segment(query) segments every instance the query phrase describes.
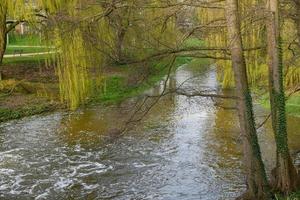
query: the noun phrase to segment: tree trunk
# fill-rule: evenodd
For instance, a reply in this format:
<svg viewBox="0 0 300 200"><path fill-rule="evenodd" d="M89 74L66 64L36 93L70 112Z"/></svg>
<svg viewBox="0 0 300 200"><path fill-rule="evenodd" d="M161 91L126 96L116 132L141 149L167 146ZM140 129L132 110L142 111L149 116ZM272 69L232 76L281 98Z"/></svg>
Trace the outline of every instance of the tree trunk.
<svg viewBox="0 0 300 200"><path fill-rule="evenodd" d="M271 199L271 196L264 166L261 156L260 147L258 141L254 117L253 110L252 99L247 79L246 64L243 52L243 47L240 29L240 25L238 9L238 0L226 0L226 15L228 31L228 38L230 46L236 89L238 98L237 102L238 114L240 123L240 127L243 140L243 145L244 161L246 173L247 192L238 199L257 200Z"/></svg>
<svg viewBox="0 0 300 200"><path fill-rule="evenodd" d="M275 136L276 146L276 167L273 171L274 179L272 183L275 190L285 193L291 192L296 190L298 186L298 175L296 170L293 164L289 151L287 133L287 126L285 108L285 98L283 82L283 58L282 53L280 32L279 23L278 0L268 0L267 8L268 16L267 24L268 48L269 70L269 88L271 109L272 119L272 125Z"/></svg>
<svg viewBox="0 0 300 200"><path fill-rule="evenodd" d="M4 2L1 6L0 4L0 80L2 80L2 71L1 67L4 55L6 48L7 41L6 24L6 15L7 9L5 4L5 0Z"/></svg>
<svg viewBox="0 0 300 200"><path fill-rule="evenodd" d="M2 27L0 27L0 66L2 63L3 59L6 48L7 42L7 36L5 31L2 31ZM1 68L0 70L1 72Z"/></svg>
<svg viewBox="0 0 300 200"><path fill-rule="evenodd" d="M294 0L295 5L296 9L296 19L295 17L294 21L296 25L297 30L298 44L299 48L300 46L300 1L298 0Z"/></svg>
<svg viewBox="0 0 300 200"><path fill-rule="evenodd" d="M124 54L123 56L124 50L124 42L126 30L125 29L121 27L120 29L119 27L117 31L116 46L117 61L120 63L122 63L124 60Z"/></svg>

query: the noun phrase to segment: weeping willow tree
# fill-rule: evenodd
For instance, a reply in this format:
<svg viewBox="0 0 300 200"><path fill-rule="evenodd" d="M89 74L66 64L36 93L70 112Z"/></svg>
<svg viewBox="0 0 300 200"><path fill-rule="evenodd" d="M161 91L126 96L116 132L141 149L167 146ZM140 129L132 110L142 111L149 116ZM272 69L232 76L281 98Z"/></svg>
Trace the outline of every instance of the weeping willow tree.
<svg viewBox="0 0 300 200"><path fill-rule="evenodd" d="M67 1L61 0L2 0L0 6L0 64L2 63L3 57L6 49L8 32L14 29L20 22L32 23L36 23L39 16L46 15L48 19L47 29L45 26L45 35L50 45L56 45L57 53L56 61L57 65L57 74L59 78L60 93L61 100L66 102L71 109L74 109L84 102L90 91L90 79L88 71L88 67L90 66L90 57L91 51L88 52L90 45L84 37L84 33L88 28L89 24L82 19L91 15L95 14L95 10L87 9L82 9L87 1L83 0L71 0ZM97 10L97 12L102 12L102 10Z"/></svg>
<svg viewBox="0 0 300 200"><path fill-rule="evenodd" d="M121 64L144 57L154 51L158 51L164 49L168 46L173 48L180 37L180 33L176 30L176 17L174 12L177 8L171 8L163 6L165 2L150 0L151 1L133 0L127 0L115 5L117 7L110 14L105 17L109 27L113 42L112 46L113 51L111 57ZM101 5L105 8L109 5Z"/></svg>
<svg viewBox="0 0 300 200"><path fill-rule="evenodd" d="M207 44L212 47L226 47L230 46L230 42L229 44L226 37L226 30L224 27L224 6L220 5L216 6L212 9L202 8L198 9L198 16L200 23L207 26L207 30L204 38ZM260 46L261 42L262 26L251 22L254 21L253 16L249 8L253 7L259 0L246 0L238 3L241 17L241 26L242 36L244 48L249 49L255 48ZM245 57L247 65L247 73L250 85L255 84L260 80L266 80L260 76L262 71L267 69L266 65L262 66L260 55L259 51L245 51ZM215 63L217 64L218 79L221 84L224 88L229 88L234 86L233 72L230 62L225 60L219 60ZM215 52L216 55L221 56L225 56L230 54L227 50L222 52ZM248 15L250 11L251 15Z"/></svg>
<svg viewBox="0 0 300 200"><path fill-rule="evenodd" d="M58 0L54 1L44 0L39 2L39 6L43 8L48 14L48 21L47 28L45 32L50 43L55 45L57 50L56 62L60 88L61 100L66 103L72 109L76 109L80 104L84 103L91 94L95 92L94 83L99 84L105 84L105 76L103 79L102 69L111 62L126 64L136 60L143 59L155 51L158 51L167 47L175 47L180 35L176 31L176 22L175 11L177 10L155 7L161 5L161 1L135 1L129 0L120 2L101 1L103 2L91 2L83 0L61 1Z"/></svg>
<svg viewBox="0 0 300 200"><path fill-rule="evenodd" d="M201 36L207 46L213 48L223 48L228 46L227 37L226 38L227 31L225 15L224 4L220 3L214 4L211 9L207 9L206 7L202 8L201 7L197 9L197 17L202 27L200 31L202 32ZM233 73L230 60L216 60L217 72L217 76L218 80L224 88L233 87L234 84ZM223 51L219 51L211 52L217 57L228 57L229 52L225 50Z"/></svg>
<svg viewBox="0 0 300 200"><path fill-rule="evenodd" d="M266 35L266 31L264 21L264 11L262 8L265 4L265 0L247 0L238 2L241 16L241 24L242 36L244 43L244 49L247 66L247 72L250 85L253 86L266 87L268 84L268 72L266 46L266 42L264 39ZM295 38L297 38L298 21L297 6L297 2L289 6L291 4L285 4L285 12L292 14L283 17L282 29L283 49L286 49L283 52L283 60L285 68L285 86L288 88L294 88L299 86L300 82L300 71L298 66L300 61L297 55L299 52L299 46L296 45ZM202 8L198 8L198 19L202 25L207 25L205 32L203 39L205 39L207 45L214 47L219 46L225 47L229 45L226 40L222 23L222 6L212 6L212 9ZM229 61L219 60L216 62L218 71L218 80L224 88L234 87L233 74ZM216 52L216 55L221 55L229 52Z"/></svg>
<svg viewBox="0 0 300 200"><path fill-rule="evenodd" d="M282 48L284 49L283 56L285 75L285 84L286 88L290 89L299 87L300 79L300 67L299 69L300 60L298 55L300 54L300 2L297 0L292 0L285 3L287 4L281 5L281 10L283 13L281 19L282 23L281 24L281 28Z"/></svg>
<svg viewBox="0 0 300 200"><path fill-rule="evenodd" d="M51 45L55 45L57 52L55 59L56 63L56 70L59 80L60 97L62 102L65 102L69 108L73 110L86 101L92 92L92 86L93 78L91 72L93 66L101 67L103 63L102 54L95 55L95 50L93 47L93 43L87 36L89 32L97 31L98 36L105 31L99 31L106 25L98 21L93 23L89 22L98 14L104 12L101 7L91 8L86 4L84 0L58 1L60 0L53 1L43 0L39 2L39 6L46 10L49 17L47 28L45 32L47 40ZM100 36L104 39L103 35Z"/></svg>
<svg viewBox="0 0 300 200"><path fill-rule="evenodd" d="M84 44L81 31L77 29L63 35L62 37L62 33L57 30L56 39L56 43L60 45L60 51L57 56L57 74L59 78L59 82L61 97L61 101L66 101L68 105L71 109L76 109L80 104L86 100L90 93L90 80L88 68L89 65L86 54L87 54Z"/></svg>

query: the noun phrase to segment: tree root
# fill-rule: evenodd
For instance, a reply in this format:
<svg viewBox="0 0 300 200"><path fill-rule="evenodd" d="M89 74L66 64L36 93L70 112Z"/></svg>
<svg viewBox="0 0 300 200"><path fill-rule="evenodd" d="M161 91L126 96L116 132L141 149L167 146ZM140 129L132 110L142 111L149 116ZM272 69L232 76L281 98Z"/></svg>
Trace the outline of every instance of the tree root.
<svg viewBox="0 0 300 200"><path fill-rule="evenodd" d="M285 195L286 195L299 189L300 183L300 178L293 164L292 160L290 156L286 157L288 158L279 157L277 163L277 167L272 170L271 175L272 173L272 178L271 185L274 192L279 192Z"/></svg>

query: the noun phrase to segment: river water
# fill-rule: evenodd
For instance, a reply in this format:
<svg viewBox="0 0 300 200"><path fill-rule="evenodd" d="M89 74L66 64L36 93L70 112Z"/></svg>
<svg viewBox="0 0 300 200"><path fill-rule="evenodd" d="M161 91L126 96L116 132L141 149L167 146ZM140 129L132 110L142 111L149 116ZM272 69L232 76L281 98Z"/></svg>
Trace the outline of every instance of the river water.
<svg viewBox="0 0 300 200"><path fill-rule="evenodd" d="M132 99L119 105L104 108L100 107L89 108L72 113L56 113L39 116L35 116L5 123L0 126L0 199L18 199L22 200L31 199L51 199L55 200L84 199L140 200L145 199L152 200L212 200L233 199L245 190L240 140L237 126L238 122L234 111L221 108L209 98L202 98L198 97L190 98L173 94L165 97L158 102L147 116L125 135L120 138L107 134L110 129L120 126L132 108ZM197 76L184 84L186 88L201 89L218 89L215 71L211 69L204 71L199 71L187 66L183 66L170 77L167 86L173 88L192 77ZM274 143L269 123L259 131L259 137L262 147L263 154L268 172L274 163ZM289 117L290 146L293 151L300 150L299 118ZM267 113L256 104L256 113L260 122ZM160 94L164 83L148 91L151 94Z"/></svg>

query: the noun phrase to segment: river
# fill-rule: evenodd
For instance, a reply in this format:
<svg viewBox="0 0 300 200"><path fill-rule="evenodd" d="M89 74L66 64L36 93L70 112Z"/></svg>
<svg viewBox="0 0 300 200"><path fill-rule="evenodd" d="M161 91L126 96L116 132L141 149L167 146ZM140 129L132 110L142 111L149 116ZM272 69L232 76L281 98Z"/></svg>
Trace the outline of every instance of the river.
<svg viewBox="0 0 300 200"><path fill-rule="evenodd" d="M233 199L245 190L240 140L237 126L238 122L235 112L217 106L210 98L188 97L172 94L163 98L156 104L148 115L130 131L119 139L108 135L107 131L120 125L131 109L133 99L116 106L87 108L71 113L64 113L60 112L30 117L1 124L0 129L0 199L33 199L40 200L44 199L63 200L75 199L150 200L222 200ZM215 70L209 69L203 72L187 66L183 66L170 77L167 87L175 87L191 77L197 77L185 83L185 88L206 89L213 89L220 90L217 83ZM259 137L266 166L269 172L274 162L274 142L269 122L259 132ZM295 151L300 149L299 118L289 117L289 133L291 150ZM262 121L267 112L258 105L254 105L258 121ZM162 83L147 92L151 94L159 94L162 89Z"/></svg>

